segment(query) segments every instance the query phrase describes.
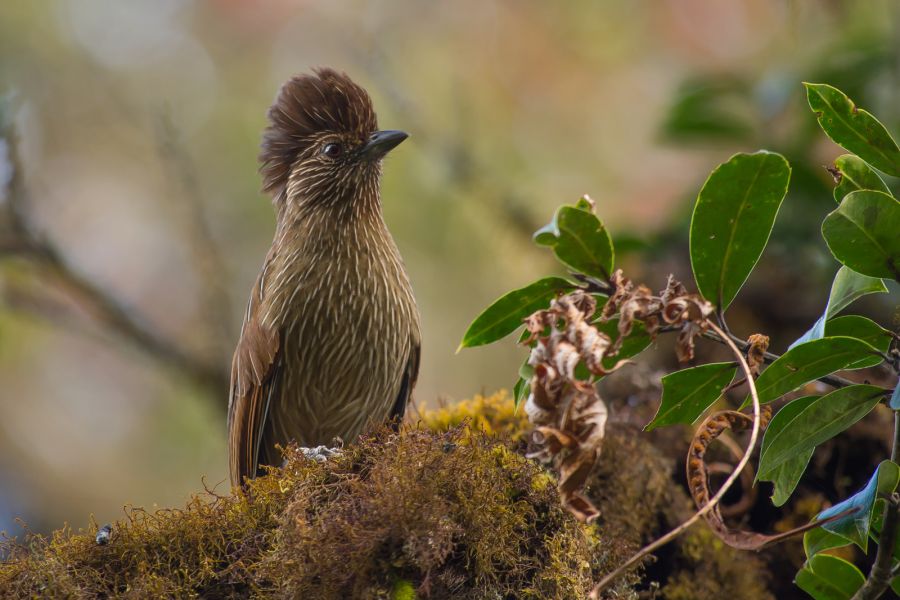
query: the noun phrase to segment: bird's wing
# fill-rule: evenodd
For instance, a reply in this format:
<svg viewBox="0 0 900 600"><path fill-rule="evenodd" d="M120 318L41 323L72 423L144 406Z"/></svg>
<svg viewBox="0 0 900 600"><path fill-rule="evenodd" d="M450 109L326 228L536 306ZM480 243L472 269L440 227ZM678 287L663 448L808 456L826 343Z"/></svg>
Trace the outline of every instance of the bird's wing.
<svg viewBox="0 0 900 600"><path fill-rule="evenodd" d="M240 339L232 360L231 384L228 417L228 443L230 474L232 485L241 485L245 478L253 478L257 473L260 445L270 403L277 391L281 360L279 331L260 322L259 311L263 286L260 281L255 287L248 308Z"/></svg>
<svg viewBox="0 0 900 600"><path fill-rule="evenodd" d="M417 380L419 368L421 347L418 339L414 339L412 345L406 367L403 376L400 389L390 414L390 419L394 421L398 427L401 421L402 423L408 403Z"/></svg>

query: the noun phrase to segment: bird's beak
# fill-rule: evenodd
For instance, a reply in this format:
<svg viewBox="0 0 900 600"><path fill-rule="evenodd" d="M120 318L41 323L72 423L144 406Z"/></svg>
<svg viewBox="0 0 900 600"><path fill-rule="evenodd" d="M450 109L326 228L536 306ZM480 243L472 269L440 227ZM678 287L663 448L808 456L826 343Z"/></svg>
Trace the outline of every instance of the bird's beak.
<svg viewBox="0 0 900 600"><path fill-rule="evenodd" d="M365 158L374 161L380 159L409 136L407 133L399 130L385 130L376 132L370 136L369 140L362 149L362 153Z"/></svg>

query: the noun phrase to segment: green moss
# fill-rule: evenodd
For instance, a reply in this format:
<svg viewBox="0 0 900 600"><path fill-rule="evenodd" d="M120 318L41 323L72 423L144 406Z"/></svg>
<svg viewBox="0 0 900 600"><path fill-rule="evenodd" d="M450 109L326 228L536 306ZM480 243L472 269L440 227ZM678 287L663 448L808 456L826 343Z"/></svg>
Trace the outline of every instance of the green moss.
<svg viewBox="0 0 900 600"><path fill-rule="evenodd" d="M392 591L391 600L416 600L415 588L410 581L403 579L395 581Z"/></svg>
<svg viewBox="0 0 900 600"><path fill-rule="evenodd" d="M464 400L454 405L427 411L422 415L422 423L430 429L439 431L448 429L465 424L475 431L481 431L489 435L506 438L516 442L521 441L531 429L524 411L516 408L506 391L499 391L489 396L477 395L469 400Z"/></svg>
<svg viewBox="0 0 900 600"><path fill-rule="evenodd" d="M704 525L692 527L679 541L676 571L663 589L664 600L718 600L724 598L732 600L773 600L773 596L767 590L763 567L757 555L738 551L727 546Z"/></svg>
<svg viewBox="0 0 900 600"><path fill-rule="evenodd" d="M524 457L527 424L503 394L424 414L422 422L396 434L386 429L345 449L343 454L324 463L309 461L294 449L287 450L285 466L251 482L248 490L232 496L197 495L184 508L151 512L133 507L114 527L108 545L95 543L96 525L77 533L65 527L49 536L31 535L1 543L0 552L10 555L0 566L0 597L174 597L259 598L266 597L408 599L440 598L561 599L585 597L595 580L623 562L638 547L673 524L673 506L685 506L688 498L671 482L672 463L633 429L610 427L598 467L586 490L602 513L594 525L582 525L561 509L553 475ZM671 600L690 597L766 598L756 593L762 590L755 560L728 550L706 531L697 529L677 547L669 571L653 575L661 580L663 595ZM611 598L637 599L643 576L640 570L627 573L608 591Z"/></svg>
<svg viewBox="0 0 900 600"><path fill-rule="evenodd" d="M409 429L398 435L385 431L347 449L341 456L320 464L289 450L285 467L253 481L248 491L232 497L197 496L184 509L148 512L134 508L114 526L111 541L102 547L94 542L95 529L77 534L65 528L49 537L29 536L20 544L5 544L12 558L0 566L0 598L45 595L64 597L126 596L229 597L265 596L323 598L408 598L411 589L421 597L501 597L566 598L584 595L591 581L591 547L580 525L561 510L554 486L534 486L534 479L545 476L539 467L486 435L458 427L445 432Z"/></svg>

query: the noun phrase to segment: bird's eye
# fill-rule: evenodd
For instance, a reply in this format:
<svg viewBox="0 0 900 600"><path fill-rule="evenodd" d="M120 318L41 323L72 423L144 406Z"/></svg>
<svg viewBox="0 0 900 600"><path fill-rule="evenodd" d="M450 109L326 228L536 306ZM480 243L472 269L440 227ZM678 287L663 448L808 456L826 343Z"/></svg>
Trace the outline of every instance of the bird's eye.
<svg viewBox="0 0 900 600"><path fill-rule="evenodd" d="M336 143L328 143L323 147L322 152L325 155L331 158L339 156L342 152L342 148L340 144Z"/></svg>

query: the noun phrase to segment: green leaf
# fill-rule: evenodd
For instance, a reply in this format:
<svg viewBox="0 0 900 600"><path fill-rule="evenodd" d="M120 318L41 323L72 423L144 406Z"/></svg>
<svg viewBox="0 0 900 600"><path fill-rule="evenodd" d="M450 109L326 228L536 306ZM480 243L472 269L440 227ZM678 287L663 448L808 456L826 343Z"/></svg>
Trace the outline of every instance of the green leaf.
<svg viewBox="0 0 900 600"><path fill-rule="evenodd" d="M760 479L769 479L773 470L782 465L789 460L802 455L848 428L869 413L883 397L884 390L880 387L860 384L841 388L823 396L816 398L801 410L778 435L773 436L766 449L761 452L758 470Z"/></svg>
<svg viewBox="0 0 900 600"><path fill-rule="evenodd" d="M828 137L837 144L858 156L877 169L894 176L900 176L900 149L882 124L870 113L857 107L843 92L827 84L818 84L804 83L810 108L816 113L819 124Z"/></svg>
<svg viewBox="0 0 900 600"><path fill-rule="evenodd" d="M521 403L521 402L527 398L530 393L530 382L520 377L517 381L513 388L514 404L517 408Z"/></svg>
<svg viewBox="0 0 900 600"><path fill-rule="evenodd" d="M738 366L733 362L726 363L712 363L682 370L667 375L662 378L663 391L660 406L655 417L644 429L649 431L657 427L678 423L690 424L697 420L721 395L723 388L733 380Z"/></svg>
<svg viewBox="0 0 900 600"><path fill-rule="evenodd" d="M819 527L805 532L803 540L803 544L807 559L822 551L833 548L843 547L852 543L852 541L839 535L833 533Z"/></svg>
<svg viewBox="0 0 900 600"><path fill-rule="evenodd" d="M795 584L810 595L816 600L849 600L865 582L865 577L856 566L845 560L835 556L824 554L819 554L810 559L798 573L795 577Z"/></svg>
<svg viewBox="0 0 900 600"><path fill-rule="evenodd" d="M877 173L873 170L858 156L850 154L846 154L838 157L834 162L834 172L838 181L833 193L836 202L840 203L847 194L859 190L875 190L890 194L890 190Z"/></svg>
<svg viewBox="0 0 900 600"><path fill-rule="evenodd" d="M558 224L558 215L559 211L557 211L550 222L539 229L533 234L533 241L539 245L554 247L557 242L561 234Z"/></svg>
<svg viewBox="0 0 900 600"><path fill-rule="evenodd" d="M891 494L896 488L900 479L900 466L888 460L881 462L873 476L864 488L853 496L833 506L817 515L817 520L823 520L855 508L855 511L837 520L823 525L824 529L849 539L860 547L863 551L867 553L868 540L872 509L878 496Z"/></svg>
<svg viewBox="0 0 900 600"><path fill-rule="evenodd" d="M618 361L635 356L644 350L650 345L652 341L643 324L639 321L634 321L631 333L624 339L619 351L616 356L605 357L602 362L604 368L608 370L613 368ZM605 323L594 323L594 326L601 332L609 336L611 340L616 341L619 335L618 328L619 318L616 317L609 320Z"/></svg>
<svg viewBox="0 0 900 600"><path fill-rule="evenodd" d="M767 367L757 379L756 384L760 402L767 403L814 380L845 368L869 356L876 350L863 341L848 337L827 337L810 341L793 347ZM748 406L751 401L749 395L742 406Z"/></svg>
<svg viewBox="0 0 900 600"><path fill-rule="evenodd" d="M872 320L858 315L846 315L829 320L825 327L825 335L829 337L842 336L855 338L865 342L877 350L886 354L893 338L890 333ZM846 369L857 369L870 367L880 364L884 359L880 356L874 355L862 359L847 366Z"/></svg>
<svg viewBox="0 0 900 600"><path fill-rule="evenodd" d="M723 310L731 303L762 254L771 232L778 211L787 190L791 169L784 157L778 154L761 151L754 154L737 154L712 172L700 192L695 205L690 228L690 251L692 268L700 293Z"/></svg>
<svg viewBox="0 0 900 600"><path fill-rule="evenodd" d="M775 506L781 506L787 501L803 474L816 448L812 447L807 450L799 453L765 475L757 474L757 480L769 481L773 482L774 486L772 501ZM760 455L766 452L772 441L782 434L792 421L808 406L818 398L817 396L808 396L793 400L782 408L772 419L766 429L761 448Z"/></svg>
<svg viewBox="0 0 900 600"><path fill-rule="evenodd" d="M825 337L825 323L858 298L871 293L886 293L887 289L881 279L859 274L846 266L842 266L834 277L827 305L823 314L810 330L791 344L790 348L814 339Z"/></svg>
<svg viewBox="0 0 900 600"><path fill-rule="evenodd" d="M886 498L877 498L872 509L872 513L870 521L869 538L874 542L878 543L883 525L884 513L887 503ZM893 552L893 558L895 562L900 559L900 544L895 542ZM900 539L900 534L896 537Z"/></svg>
<svg viewBox="0 0 900 600"><path fill-rule="evenodd" d="M519 377L513 389L514 403L515 407L518 407L520 403L528 397L530 393L530 383L534 374L534 367L529 364L530 352L524 362L520 365L518 373Z"/></svg>
<svg viewBox="0 0 900 600"><path fill-rule="evenodd" d="M837 209L827 216L822 225L822 233L831 252L839 262L860 273L874 277L887 277L900 281L900 202L882 192L866 190L849 193Z"/></svg>
<svg viewBox="0 0 900 600"><path fill-rule="evenodd" d="M560 261L577 272L605 280L609 279L614 263L614 252L610 236L603 224L590 210L590 206L586 203L573 206L561 206L551 222L534 233L534 242L553 248L555 254Z"/></svg>
<svg viewBox="0 0 900 600"><path fill-rule="evenodd" d="M748 83L736 78L716 75L707 77L695 78L684 82L678 87L661 128L664 136L668 139L681 142L690 141L707 142L711 140L731 142L751 139L754 129L752 94Z"/></svg>
<svg viewBox="0 0 900 600"><path fill-rule="evenodd" d="M539 310L547 308L552 298L575 288L573 283L558 277L549 277L537 281L527 286L510 292L498 299L480 314L471 324L466 332L459 349L487 344L500 339L511 333L521 326L524 318Z"/></svg>

